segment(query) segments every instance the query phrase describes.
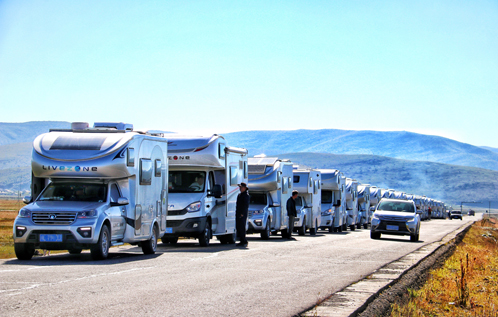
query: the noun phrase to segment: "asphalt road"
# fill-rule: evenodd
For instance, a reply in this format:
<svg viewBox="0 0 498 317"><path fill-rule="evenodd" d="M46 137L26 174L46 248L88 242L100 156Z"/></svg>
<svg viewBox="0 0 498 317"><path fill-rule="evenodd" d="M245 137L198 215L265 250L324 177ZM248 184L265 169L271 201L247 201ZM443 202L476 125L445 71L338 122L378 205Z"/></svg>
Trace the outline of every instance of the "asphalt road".
<svg viewBox="0 0 498 317"><path fill-rule="evenodd" d="M260 240L259 235L249 235L249 245L246 249L222 245L214 238L210 247L200 248L195 240L183 240L175 246L159 244L158 251L154 256L144 256L139 248L129 246L111 249L110 258L104 261L92 261L89 252L85 251L80 255L60 254L34 258L30 261L20 261L16 259L0 260L0 316L62 316L79 315L134 316L138 315L179 316L292 316L314 305L317 301L359 280L385 264L397 259L429 243L441 240L443 236L470 221L474 221L479 217L464 217L464 220L430 220L422 223L420 241L416 243L410 242L408 236L382 236L381 240L370 240L369 230L359 229L353 232L337 233L320 232L315 236L295 236L295 240L289 241L276 236L267 241Z"/></svg>

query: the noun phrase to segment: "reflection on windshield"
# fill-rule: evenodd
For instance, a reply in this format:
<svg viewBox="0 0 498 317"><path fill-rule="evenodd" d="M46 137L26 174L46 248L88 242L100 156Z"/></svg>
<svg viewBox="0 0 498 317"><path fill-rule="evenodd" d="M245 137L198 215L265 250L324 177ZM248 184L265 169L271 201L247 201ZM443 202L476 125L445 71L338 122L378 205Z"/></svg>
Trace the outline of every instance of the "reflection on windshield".
<svg viewBox="0 0 498 317"><path fill-rule="evenodd" d="M71 183L50 183L43 192L38 199L38 201L75 201L98 202L102 202L106 201L107 187L105 184L72 183Z"/></svg>
<svg viewBox="0 0 498 317"><path fill-rule="evenodd" d="M322 190L321 195L322 199L322 203L332 203L332 191L328 190Z"/></svg>
<svg viewBox="0 0 498 317"><path fill-rule="evenodd" d="M411 203L397 202L381 202L379 205L378 210L389 211L408 212L412 213L415 212L415 211L412 204Z"/></svg>
<svg viewBox="0 0 498 317"><path fill-rule="evenodd" d="M250 196L250 204L253 205L266 205L267 203L267 196L266 194L258 193L251 193Z"/></svg>
<svg viewBox="0 0 498 317"><path fill-rule="evenodd" d="M205 182L205 177L206 173L198 171L169 171L169 182L168 186L169 190L169 193L177 193L200 192L204 192Z"/></svg>

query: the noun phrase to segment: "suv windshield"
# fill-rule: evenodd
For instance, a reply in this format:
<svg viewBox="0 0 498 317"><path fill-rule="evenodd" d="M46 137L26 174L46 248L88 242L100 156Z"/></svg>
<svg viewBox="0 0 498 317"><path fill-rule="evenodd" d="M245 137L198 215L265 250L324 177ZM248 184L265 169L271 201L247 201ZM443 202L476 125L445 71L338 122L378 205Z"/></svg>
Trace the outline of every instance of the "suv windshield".
<svg viewBox="0 0 498 317"><path fill-rule="evenodd" d="M378 210L388 211L407 212L414 213L415 211L412 203L406 202L386 201L381 201L377 209Z"/></svg>
<svg viewBox="0 0 498 317"><path fill-rule="evenodd" d="M107 191L107 186L103 184L75 183L58 183L54 182L49 184L39 197L37 201L75 201L98 202L102 202L106 201Z"/></svg>
<svg viewBox="0 0 498 317"><path fill-rule="evenodd" d="M200 192L204 192L205 183L205 179L206 173L199 171L169 171L169 182L168 186L169 190L169 193L179 193Z"/></svg>

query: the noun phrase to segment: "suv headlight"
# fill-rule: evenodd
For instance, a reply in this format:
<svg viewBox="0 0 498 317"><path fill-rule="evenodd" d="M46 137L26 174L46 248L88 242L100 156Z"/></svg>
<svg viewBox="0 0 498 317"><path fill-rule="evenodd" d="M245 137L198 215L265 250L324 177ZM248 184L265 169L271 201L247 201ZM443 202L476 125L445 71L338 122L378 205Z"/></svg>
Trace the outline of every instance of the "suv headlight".
<svg viewBox="0 0 498 317"><path fill-rule="evenodd" d="M263 214L264 212L264 210L255 210L253 213L253 214L258 215L259 214Z"/></svg>
<svg viewBox="0 0 498 317"><path fill-rule="evenodd" d="M22 208L19 212L18 216L22 218L31 218L31 212L30 210L26 208Z"/></svg>
<svg viewBox="0 0 498 317"><path fill-rule="evenodd" d="M90 218L94 218L97 217L97 210L88 210L86 211L81 211L77 213L77 218L82 219Z"/></svg>
<svg viewBox="0 0 498 317"><path fill-rule="evenodd" d="M201 203L199 202L195 202L186 207L186 210L189 212L195 212L200 211L201 207Z"/></svg>
<svg viewBox="0 0 498 317"><path fill-rule="evenodd" d="M412 223L416 221L416 219L417 218L413 217L408 219L407 220L408 223Z"/></svg>

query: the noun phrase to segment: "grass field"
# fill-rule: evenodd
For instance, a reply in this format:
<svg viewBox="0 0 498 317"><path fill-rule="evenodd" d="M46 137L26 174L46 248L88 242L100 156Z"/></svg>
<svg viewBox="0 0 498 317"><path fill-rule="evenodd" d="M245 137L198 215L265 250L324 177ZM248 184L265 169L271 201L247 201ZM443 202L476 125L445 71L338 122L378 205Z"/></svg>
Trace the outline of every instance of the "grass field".
<svg viewBox="0 0 498 317"><path fill-rule="evenodd" d="M462 243L458 245L454 254L448 258L442 268L430 272L430 276L426 284L419 290L408 289L410 300L404 307L393 304L393 310L391 316L473 316L498 316L498 219L486 217L472 226L463 239Z"/></svg>
<svg viewBox="0 0 498 317"><path fill-rule="evenodd" d="M15 257L14 249L13 236L13 224L16 217L21 206L24 205L22 202L15 200L0 200L0 258L11 258Z"/></svg>

